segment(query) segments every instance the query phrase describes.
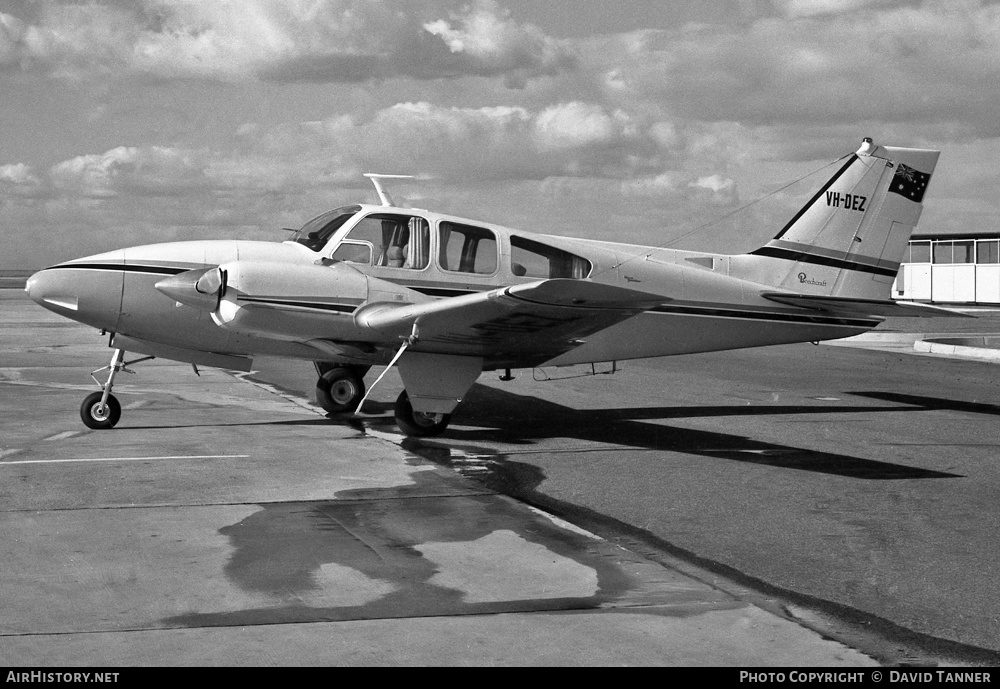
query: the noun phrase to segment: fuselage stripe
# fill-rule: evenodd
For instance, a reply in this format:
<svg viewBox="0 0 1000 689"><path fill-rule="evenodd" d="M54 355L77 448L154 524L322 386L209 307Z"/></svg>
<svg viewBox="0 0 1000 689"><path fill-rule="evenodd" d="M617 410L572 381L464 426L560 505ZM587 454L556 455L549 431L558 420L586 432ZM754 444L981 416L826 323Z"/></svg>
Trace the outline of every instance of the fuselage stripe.
<svg viewBox="0 0 1000 689"><path fill-rule="evenodd" d="M797 262L808 263L857 271L889 277L895 277L899 269L869 265L853 261L786 249L770 246L764 246L752 252L753 255L763 256L782 259Z"/></svg>
<svg viewBox="0 0 1000 689"><path fill-rule="evenodd" d="M151 266L147 265L112 264L86 263L70 263L52 266L45 270L75 269L120 272L143 273L162 275L175 275L192 270L192 268L182 267Z"/></svg>

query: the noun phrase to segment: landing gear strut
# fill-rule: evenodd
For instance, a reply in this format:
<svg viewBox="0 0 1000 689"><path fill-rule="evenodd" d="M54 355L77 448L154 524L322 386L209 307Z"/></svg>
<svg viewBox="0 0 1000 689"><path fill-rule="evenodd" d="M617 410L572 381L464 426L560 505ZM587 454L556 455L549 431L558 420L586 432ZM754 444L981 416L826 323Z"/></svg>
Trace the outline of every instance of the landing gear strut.
<svg viewBox="0 0 1000 689"><path fill-rule="evenodd" d="M316 399L319 405L329 413L336 414L354 411L365 394L365 385L363 379L364 372L354 367L334 367L323 371L318 380L316 388Z"/></svg>
<svg viewBox="0 0 1000 689"><path fill-rule="evenodd" d="M126 368L126 363L131 364L155 358L151 356L128 362L124 361L125 350L115 349L110 365L92 372L92 377L103 390L92 393L85 398L80 409L81 418L84 424L92 429L101 430L113 428L121 418L121 405L111 392L116 374L121 371L132 372ZM97 378L95 374L105 370L110 371L107 380L103 385Z"/></svg>
<svg viewBox="0 0 1000 689"><path fill-rule="evenodd" d="M451 414L427 412L414 412L405 389L397 399L394 410L396 423L402 432L408 436L429 437L439 435L446 429L450 421Z"/></svg>

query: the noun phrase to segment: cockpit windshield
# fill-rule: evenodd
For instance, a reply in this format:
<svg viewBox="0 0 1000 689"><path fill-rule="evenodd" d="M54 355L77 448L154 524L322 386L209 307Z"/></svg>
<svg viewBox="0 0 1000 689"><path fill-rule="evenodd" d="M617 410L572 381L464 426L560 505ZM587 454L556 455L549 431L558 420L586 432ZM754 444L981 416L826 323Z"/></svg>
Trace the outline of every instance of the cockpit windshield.
<svg viewBox="0 0 1000 689"><path fill-rule="evenodd" d="M291 236L290 240L304 245L314 251L318 251L322 249L333 234L361 209L361 206L353 205L338 208L323 214L309 221Z"/></svg>

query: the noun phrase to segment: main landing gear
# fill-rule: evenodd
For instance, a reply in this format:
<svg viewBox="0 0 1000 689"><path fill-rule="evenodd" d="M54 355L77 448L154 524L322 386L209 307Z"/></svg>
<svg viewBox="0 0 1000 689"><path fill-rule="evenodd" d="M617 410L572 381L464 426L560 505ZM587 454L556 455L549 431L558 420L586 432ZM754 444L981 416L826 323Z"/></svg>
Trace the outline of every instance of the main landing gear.
<svg viewBox="0 0 1000 689"><path fill-rule="evenodd" d="M338 365L314 362L319 376L316 387L316 402L330 414L341 414L355 412L365 396L366 390L363 378L370 367L355 365ZM395 420L400 430L407 436L428 437L437 436L446 430L452 414L414 411L405 389L397 398L394 409Z"/></svg>
<svg viewBox="0 0 1000 689"><path fill-rule="evenodd" d="M343 414L356 411L365 396L365 387L364 376L371 367L367 366L322 363L317 361L315 365L320 378L316 382L316 402L330 414ZM410 398L404 389L396 400L395 408L396 424L405 435L425 438L442 434L451 420L451 414L414 411Z"/></svg>
<svg viewBox="0 0 1000 689"><path fill-rule="evenodd" d="M126 368L126 364L132 364L155 358L150 356L128 362L124 361L125 350L115 349L110 365L92 372L92 379L101 387L101 391L92 393L85 398L80 409L81 418L84 424L92 429L101 430L113 428L121 418L121 407L119 402L111 393L115 377L119 371L135 373ZM96 374L105 370L109 371L107 381L103 384L96 378Z"/></svg>
<svg viewBox="0 0 1000 689"><path fill-rule="evenodd" d="M405 389L396 400L394 411L396 422L401 431L408 436L427 437L436 436L442 433L447 427L451 418L451 414L428 412L417 412L413 410Z"/></svg>
<svg viewBox="0 0 1000 689"><path fill-rule="evenodd" d="M363 378L369 367L363 366L325 366L316 362L316 369L320 374L316 388L316 401L327 413L338 414L354 411L365 395L366 390Z"/></svg>

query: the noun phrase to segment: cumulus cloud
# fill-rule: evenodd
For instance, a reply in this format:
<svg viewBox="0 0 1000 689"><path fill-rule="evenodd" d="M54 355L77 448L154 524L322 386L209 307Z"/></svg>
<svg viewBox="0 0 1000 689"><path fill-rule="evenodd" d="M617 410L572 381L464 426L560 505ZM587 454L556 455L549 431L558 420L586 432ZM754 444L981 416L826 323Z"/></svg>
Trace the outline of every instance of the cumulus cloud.
<svg viewBox="0 0 1000 689"><path fill-rule="evenodd" d="M908 2L910 0L774 0L774 5L787 17L794 18L808 16L851 13L867 8L872 8L897 6Z"/></svg>
<svg viewBox="0 0 1000 689"><path fill-rule="evenodd" d="M4 182L17 185L33 185L39 183L38 179L27 165L23 163L0 165L0 182Z"/></svg>
<svg viewBox="0 0 1000 689"><path fill-rule="evenodd" d="M577 147L609 141L617 132L613 121L600 105L583 103L576 101L549 107L540 113L535 122L535 135L541 149L556 149Z"/></svg>
<svg viewBox="0 0 1000 689"><path fill-rule="evenodd" d="M535 26L515 22L491 0L482 0L447 18L435 17L436 5L425 0L245 0L237 4L221 0L138 0L134 3L95 2L66 4L40 0L37 21L30 25L10 15L0 14L0 67L44 69L63 76L84 77L96 74L143 74L161 78L262 79L280 81L355 82L399 76L430 79L464 76L500 76L513 86L523 86L527 80L573 68L575 57L566 43L547 36Z"/></svg>
<svg viewBox="0 0 1000 689"><path fill-rule="evenodd" d="M553 39L534 26L517 24L491 0L477 0L476 4L459 14L453 14L450 21L439 19L422 25L426 31L442 39L452 55L463 56L468 69L475 74L506 74L509 85L522 85L528 77L545 74L551 75L573 67L576 59L566 43Z"/></svg>
<svg viewBox="0 0 1000 689"><path fill-rule="evenodd" d="M715 205L728 205L737 200L736 185L735 181L718 174L700 177L689 183L688 187L693 193Z"/></svg>
<svg viewBox="0 0 1000 689"><path fill-rule="evenodd" d="M615 185L618 194L648 196L675 194L712 196L713 202L734 196L735 182L712 171L727 145L726 128L686 129L683 134L670 122L580 101L561 102L535 111L521 106L445 107L421 101L397 103L364 118L341 114L323 120L271 126L249 123L240 128L241 146L230 152L162 146L120 146L101 153L78 156L52 166L45 180L57 192L85 197L151 196L276 193L292 198L323 189L366 189L361 173L368 171L416 174L436 178L441 184L467 187L499 181L592 178ZM0 179L24 181L37 178L24 163L0 167Z"/></svg>
<svg viewBox="0 0 1000 689"><path fill-rule="evenodd" d="M110 241L123 241L108 228L127 230L130 243L216 236L235 230L243 237L274 238L274 227L299 225L311 215L344 203L373 199L362 171L419 174L424 182L397 184L394 193L399 200L440 210L541 231L603 236L613 224L599 218L620 211L624 217L643 215L630 229L648 228L667 203L682 201L705 207L723 204L735 197L735 184L699 169L684 170L678 154L678 135L667 122L578 100L536 109L518 106L446 107L424 102L403 102L377 111L368 117L337 115L324 120L269 126L249 123L240 129L241 144L231 151L150 145L116 147L103 152L72 157L38 174L22 163L0 166L0 183L33 184L38 203L53 223L75 227L83 225ZM562 227L571 218L554 198L587 208L583 200L612 197L599 216L578 218L575 227ZM629 204L642 203L641 212Z"/></svg>
<svg viewBox="0 0 1000 689"><path fill-rule="evenodd" d="M1000 120L993 102L994 84L1000 82L1000 5L970 2L927 2L918 6L908 3L855 1L835 4L853 11L822 11L835 5L817 0L784 3L786 17L765 17L745 26L694 24L671 30L639 32L616 38L613 49L596 54L606 61L604 85L609 98L660 101L675 116L697 121L734 121L753 126L826 125L871 122L935 123L946 120L987 136L1000 133Z"/></svg>
<svg viewBox="0 0 1000 689"><path fill-rule="evenodd" d="M155 146L143 147L126 147L122 146L102 153L79 156L55 165L50 171L50 178L55 189L95 198L110 197L125 193L143 196L155 196L176 195L194 191L203 183L203 163L195 152Z"/></svg>
<svg viewBox="0 0 1000 689"><path fill-rule="evenodd" d="M292 132L280 132L286 146L294 146L295 137L308 143L297 145L304 150L322 148L351 157L359 166L380 169L390 164L396 172L425 172L447 180L541 179L561 175L579 176L626 177L662 167L668 154L653 131L654 124L662 124L617 111L611 112L598 104L573 101L533 110L517 106L488 106L477 108L444 107L425 102L400 103L380 111L365 122L342 116Z"/></svg>
<svg viewBox="0 0 1000 689"><path fill-rule="evenodd" d="M753 224L769 237L819 186L778 193L784 184L851 150L867 134L884 143L936 147L958 140L964 173L949 188L943 163L924 219L934 219L935 203L958 228L974 206L984 217L997 176L982 141L1000 141L1000 119L995 106L1000 73L1000 4L970 0L774 0L753 5L740 22L705 23L560 40L514 18L493 0L244 0L108 0L81 2L32 1L0 15L0 72L19 73L7 83L28 84L53 74L82 80L81 92L96 83L126 85L131 94L182 94L192 107L182 128L151 128L148 114L128 116L133 127L119 138L109 134L113 96L88 99L93 118L75 120L96 130L103 147L79 157L79 138L61 163L46 169L52 151L0 166L0 203L8 226L21 225L33 203L48 225L86 223L95 228L227 228L264 233L342 203L372 197L361 172L424 174L431 182L400 184L394 195L419 205L535 230L659 243L751 199L774 192L775 213L755 210ZM231 117L199 130L215 103L196 94L206 79L229 81L217 92L234 95ZM261 94L289 108L262 106L243 120L234 113ZM361 84L363 88L324 87L329 84ZM499 90L500 82L523 90Z"/></svg>

